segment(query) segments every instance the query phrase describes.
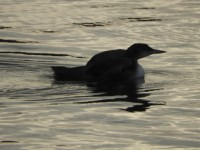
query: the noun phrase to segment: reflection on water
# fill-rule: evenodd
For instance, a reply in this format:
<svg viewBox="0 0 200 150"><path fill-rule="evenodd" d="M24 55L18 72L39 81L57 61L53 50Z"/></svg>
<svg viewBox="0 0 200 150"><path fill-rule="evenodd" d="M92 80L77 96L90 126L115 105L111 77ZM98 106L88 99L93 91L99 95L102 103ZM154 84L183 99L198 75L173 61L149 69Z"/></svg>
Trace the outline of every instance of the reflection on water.
<svg viewBox="0 0 200 150"><path fill-rule="evenodd" d="M4 26L0 26L0 29L8 29L13 27Z"/></svg>
<svg viewBox="0 0 200 150"><path fill-rule="evenodd" d="M29 55L33 55L48 56L60 56L58 57L63 56L68 56L78 58L85 58L81 56L74 56L67 54L62 54L48 53L39 53L33 52L35 53L31 52L24 52L16 51L18 52L6 51L0 51L0 54L18 54Z"/></svg>
<svg viewBox="0 0 200 150"><path fill-rule="evenodd" d="M146 100L145 96L146 97L147 97L151 95L150 91L156 91L161 89L141 89L139 85L144 83L144 78L139 78L135 80L135 82L131 82L128 84L123 84L125 85L119 84L107 84L101 85L94 83L87 83L78 81L68 81L56 80L55 79L54 84L63 85L70 83L71 84L75 84L79 83L82 86L88 85L86 86L90 88L87 90L90 90L94 95L92 96L96 97L113 96L117 97L115 98L110 98L94 100L86 101L74 102L77 104L84 104L101 103L105 103L124 102L129 102L134 104L134 105L125 109L120 109L129 112L145 111L151 107L149 106L156 105L163 105L167 104L163 101L156 101ZM127 96L125 97L119 97L121 96ZM139 93L138 91L139 89Z"/></svg>
<svg viewBox="0 0 200 150"><path fill-rule="evenodd" d="M21 41L17 40L5 39L0 39L0 42L9 43L39 43L35 41Z"/></svg>
<svg viewBox="0 0 200 150"><path fill-rule="evenodd" d="M123 20L127 20L131 22L144 22L148 21L146 22L151 21L156 21L154 22L158 21L162 21L162 19L160 19L152 17L138 17L132 18L134 17L129 17L127 18L120 18Z"/></svg>
<svg viewBox="0 0 200 150"><path fill-rule="evenodd" d="M110 24L108 23L94 22L89 22L85 23L74 23L72 24L82 26L89 27L96 27L108 25Z"/></svg>
<svg viewBox="0 0 200 150"><path fill-rule="evenodd" d="M7 0L0 2L0 92L0 149L16 150L27 149L33 150L38 149L44 150L63 149L68 149L72 150L83 149L91 150L96 149L117 149L121 150L146 149L158 150L162 149L185 150L198 150L200 146L200 123L199 116L200 112L199 105L200 64L199 13L200 0L191 0L158 1L152 0L148 1L114 0L107 1L69 0L45 0L41 1L37 0L28 2L24 0ZM61 66L72 67L85 65L89 58L100 51L121 48L125 48L131 44L141 42L167 51L167 55L151 56L140 61L146 73L145 83L136 83L124 86L96 86L95 84L71 82L55 82L52 77L51 66Z"/></svg>

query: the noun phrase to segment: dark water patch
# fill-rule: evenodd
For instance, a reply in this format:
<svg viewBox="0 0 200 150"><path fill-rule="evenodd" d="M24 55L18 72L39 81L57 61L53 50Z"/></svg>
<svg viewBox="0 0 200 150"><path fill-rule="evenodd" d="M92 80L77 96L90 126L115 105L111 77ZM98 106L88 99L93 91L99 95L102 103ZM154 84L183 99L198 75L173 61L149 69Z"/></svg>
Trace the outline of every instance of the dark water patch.
<svg viewBox="0 0 200 150"><path fill-rule="evenodd" d="M0 143L19 143L19 141L7 140L2 140L4 141L0 141Z"/></svg>
<svg viewBox="0 0 200 150"><path fill-rule="evenodd" d="M12 66L12 68L20 68L24 67L24 64L16 64L16 62L0 62L0 68L3 69L3 68L6 69L9 67L7 66Z"/></svg>
<svg viewBox="0 0 200 150"><path fill-rule="evenodd" d="M101 22L87 22L83 23L73 23L73 25L75 25L87 27L101 27L111 24L109 22L105 23Z"/></svg>
<svg viewBox="0 0 200 150"><path fill-rule="evenodd" d="M111 5L107 5L99 6L93 5L95 6L90 6L90 8L106 8L113 7Z"/></svg>
<svg viewBox="0 0 200 150"><path fill-rule="evenodd" d="M156 9L156 7L141 7L139 8L133 8L136 9Z"/></svg>
<svg viewBox="0 0 200 150"><path fill-rule="evenodd" d="M151 106L158 105L166 105L166 102L162 101L157 102L153 102L145 100L139 100L138 102L139 104L138 105L134 105L129 107L125 109L120 109L128 112L133 112L131 113L136 112L143 112L149 109L150 109Z"/></svg>
<svg viewBox="0 0 200 150"><path fill-rule="evenodd" d="M119 18L122 20L127 20L131 22L153 22L162 21L162 19L151 17L128 17L126 18Z"/></svg>
<svg viewBox="0 0 200 150"><path fill-rule="evenodd" d="M141 88L140 91L145 92L149 92L156 91L164 89L162 88L163 89L159 88L154 88L150 89L149 87L149 89Z"/></svg>
<svg viewBox="0 0 200 150"><path fill-rule="evenodd" d="M55 146L59 147L67 147L67 145L61 144Z"/></svg>
<svg viewBox="0 0 200 150"><path fill-rule="evenodd" d="M40 43L36 41L23 41L19 40L7 39L0 39L0 42L7 43Z"/></svg>
<svg viewBox="0 0 200 150"><path fill-rule="evenodd" d="M152 101L143 99L139 99L134 97L129 97L129 96L125 98L124 98L104 99L91 101L77 102L74 103L78 104L84 104L101 103L107 103L122 102L120 103L129 102L133 103L135 104L126 108L121 108L120 110L126 111L129 112L143 112L149 109L150 109L151 106L160 105L166 105L166 102L164 101ZM143 94L143 96L150 96L147 94Z"/></svg>
<svg viewBox="0 0 200 150"><path fill-rule="evenodd" d="M8 29L13 27L5 26L0 26L0 29Z"/></svg>
<svg viewBox="0 0 200 150"><path fill-rule="evenodd" d="M41 32L48 33L55 33L59 31L55 30L40 30Z"/></svg>
<svg viewBox="0 0 200 150"><path fill-rule="evenodd" d="M79 56L75 56L67 54L62 54L48 53L38 53L34 52L36 53L32 52L20 52L22 51L15 52L11 51L5 52L7 51L1 51L0 54L16 54L29 55L33 55L48 56L63 56L61 57L68 56L78 58L85 58L87 57Z"/></svg>
<svg viewBox="0 0 200 150"><path fill-rule="evenodd" d="M20 112L16 112L12 114L16 115L22 115L24 113Z"/></svg>

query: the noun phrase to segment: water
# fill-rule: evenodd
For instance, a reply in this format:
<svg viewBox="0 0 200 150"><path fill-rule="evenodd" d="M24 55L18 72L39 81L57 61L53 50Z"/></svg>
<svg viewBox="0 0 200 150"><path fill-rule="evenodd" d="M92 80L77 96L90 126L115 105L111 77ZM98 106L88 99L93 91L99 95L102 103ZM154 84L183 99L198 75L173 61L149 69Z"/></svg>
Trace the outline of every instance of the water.
<svg viewBox="0 0 200 150"><path fill-rule="evenodd" d="M200 110L199 95L200 71L199 67L200 61L200 38L199 21L200 9L198 0L185 0L163 1L149 0L149 2L125 0L121 1L117 0L104 1L92 0L58 0L29 1L21 0L1 0L0 5L0 76L1 80L0 87L0 149L4 150L33 149L49 150L58 149L93 149L112 150L153 149L194 150L200 148ZM146 72L145 83L138 88L139 101L135 102L120 89L111 91L101 90L89 86L85 83L72 83L58 84L53 80L50 66L54 65L61 66L76 66L83 65L95 54L101 51L119 48L126 48L136 42L147 43L154 48L166 50L166 54L151 56L140 61Z"/></svg>

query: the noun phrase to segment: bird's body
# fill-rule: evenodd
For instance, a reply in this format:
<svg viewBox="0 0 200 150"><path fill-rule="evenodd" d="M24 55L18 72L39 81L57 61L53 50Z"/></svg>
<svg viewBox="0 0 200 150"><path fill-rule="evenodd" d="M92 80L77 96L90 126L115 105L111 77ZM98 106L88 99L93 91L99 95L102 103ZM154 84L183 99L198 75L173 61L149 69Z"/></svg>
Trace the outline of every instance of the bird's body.
<svg viewBox="0 0 200 150"><path fill-rule="evenodd" d="M153 49L146 44L142 44L138 43L131 46L126 50L121 49L106 51L99 53L95 55L89 60L85 66L77 67L73 68L61 67L52 67L53 71L54 71L54 75L57 79L76 80L94 81L100 83L111 83L120 81L125 82L129 82L130 80L134 80L135 78L144 77L144 71L142 67L138 63L138 59L145 57L152 54L160 53L164 53L164 51L158 50Z"/></svg>

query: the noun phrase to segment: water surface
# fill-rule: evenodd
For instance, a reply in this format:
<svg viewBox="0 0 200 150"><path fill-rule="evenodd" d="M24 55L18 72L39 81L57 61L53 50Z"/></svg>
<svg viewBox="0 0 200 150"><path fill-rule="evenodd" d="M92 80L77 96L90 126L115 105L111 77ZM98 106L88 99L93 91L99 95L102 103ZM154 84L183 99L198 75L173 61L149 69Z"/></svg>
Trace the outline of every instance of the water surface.
<svg viewBox="0 0 200 150"><path fill-rule="evenodd" d="M172 2L151 0L147 2L126 0L121 1L117 0L104 1L92 0L58 0L29 1L21 0L2 0L0 4L0 76L1 80L0 87L0 148L8 150L19 149L71 149L106 149L115 150L150 149L197 150L200 146L200 110L199 95L200 71L199 67L200 61L200 30L199 26L200 4L199 0L176 0ZM51 66L66 66L70 67L84 65L95 54L102 51L119 48L126 48L137 42L147 43L154 48L166 50L166 54L151 56L140 61L146 72L145 83L138 88L138 102L134 98L135 87L110 89L99 89L86 83L76 82L58 83L53 80Z"/></svg>

